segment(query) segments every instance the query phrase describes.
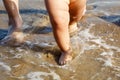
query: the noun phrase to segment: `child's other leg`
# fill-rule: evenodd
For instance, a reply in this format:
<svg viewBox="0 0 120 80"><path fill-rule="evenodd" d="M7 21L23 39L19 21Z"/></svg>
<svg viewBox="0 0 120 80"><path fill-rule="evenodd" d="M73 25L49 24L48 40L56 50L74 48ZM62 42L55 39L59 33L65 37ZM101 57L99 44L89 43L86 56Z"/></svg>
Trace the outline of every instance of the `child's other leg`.
<svg viewBox="0 0 120 80"><path fill-rule="evenodd" d="M69 31L70 33L75 31L79 28L77 28L77 23L82 17L85 13L86 9L86 0L70 0L69 10L70 14L70 20L69 27Z"/></svg>
<svg viewBox="0 0 120 80"><path fill-rule="evenodd" d="M2 41L9 44L14 44L18 42L18 43L22 43L24 39L24 36L21 29L22 27L22 19L19 12L18 0L3 0L6 10L8 14L9 19L9 23L8 26L9 24L8 34L7 35Z"/></svg>

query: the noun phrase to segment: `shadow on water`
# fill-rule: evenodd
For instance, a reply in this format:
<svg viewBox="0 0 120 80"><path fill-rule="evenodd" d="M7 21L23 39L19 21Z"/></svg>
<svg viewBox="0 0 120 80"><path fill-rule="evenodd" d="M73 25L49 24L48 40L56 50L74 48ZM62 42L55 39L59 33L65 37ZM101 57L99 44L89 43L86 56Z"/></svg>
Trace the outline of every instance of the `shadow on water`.
<svg viewBox="0 0 120 80"><path fill-rule="evenodd" d="M1 40L6 36L8 31L4 29L0 29L0 40Z"/></svg>
<svg viewBox="0 0 120 80"><path fill-rule="evenodd" d="M47 15L48 14L46 10L40 9L20 9L20 13L23 14L38 14L36 13L46 14ZM8 13L4 10L0 10L0 14L6 14Z"/></svg>
<svg viewBox="0 0 120 80"><path fill-rule="evenodd" d="M116 24L118 26L120 26L120 15L113 15L109 16L100 16L100 18L109 22Z"/></svg>
<svg viewBox="0 0 120 80"><path fill-rule="evenodd" d="M25 29L25 31L26 33L30 31L31 33L36 34L46 34L52 32L52 28L51 28L47 26L43 27L43 26L39 28L37 27L29 27ZM48 15L47 11L42 9L20 9L20 14L35 14L39 13L40 14ZM4 37L6 33L2 32L5 30L0 30L1 35L0 36L0 40ZM0 10L0 14L6 14L8 13L4 10ZM3 34L2 35L2 33L3 33Z"/></svg>
<svg viewBox="0 0 120 80"><path fill-rule="evenodd" d="M52 32L52 28L47 26L45 26L41 28L39 27L29 27L23 30L24 33L31 34L47 34ZM0 40L2 40L6 35L7 37L8 30L6 29L0 29Z"/></svg>
<svg viewBox="0 0 120 80"><path fill-rule="evenodd" d="M51 54L51 56L52 54L54 58L57 63L58 63L59 55L60 57L60 52L59 48L55 47L52 47L52 46L48 48L46 48L42 47L37 44L31 44L29 45L25 43L24 45L15 46L7 45L0 45L1 46L12 47L10 48L14 47L12 48L16 47L14 48L18 47L22 47L21 46L25 49L30 49L36 52L42 52L47 55ZM30 33L29 32L33 34L46 34L52 32L52 28L48 26L40 27L36 27L30 26L32 27L29 26L26 28L22 30L26 33ZM48 15L47 11L45 10L43 10L39 9L41 10L35 9L21 9L20 12L22 14L37 14L37 13L41 14ZM7 35L8 31L7 29L0 29L0 41ZM0 10L0 14L6 14L8 13L4 10ZM34 46L32 47L32 49L30 45Z"/></svg>
<svg viewBox="0 0 120 80"><path fill-rule="evenodd" d="M34 34L46 34L52 32L52 28L48 27L43 27L42 29L40 28L35 28L37 29L32 32Z"/></svg>
<svg viewBox="0 0 120 80"><path fill-rule="evenodd" d="M58 47L56 46L52 46L44 47L41 45L33 43L27 44L25 41L25 43L15 46L14 47L14 43L13 45L5 44L0 44L0 46L8 47L13 48L21 47L22 48L26 50L31 50L35 52L41 52L47 56L45 57L49 57L49 54L52 55L57 64L58 64L58 60L60 56L61 53ZM1 29L0 30L0 43L1 41L7 34L7 30Z"/></svg>
<svg viewBox="0 0 120 80"><path fill-rule="evenodd" d="M53 55L53 57L57 64L58 62L58 60L60 56L60 51L58 47L56 46L50 46L46 47L48 46L44 47L41 45L34 43L27 44L26 42L22 44L16 46L15 44L15 47L13 43L13 45L6 44L0 44L0 45L1 46L13 48L21 47L26 50L30 50L29 49L35 52L41 52L45 54L45 55L49 57L49 54ZM0 43L1 43L2 39L5 39L3 38L7 35L8 31L7 29L0 29ZM47 32L45 31L46 32L42 31L42 32L38 30L40 29L35 29L39 31L38 32L34 30L32 33L36 32L34 33L37 34L41 34ZM50 29L51 31L51 28Z"/></svg>
<svg viewBox="0 0 120 80"><path fill-rule="evenodd" d="M45 56L49 58L49 54L52 55L57 64L59 65L58 60L59 62L59 58L61 54L60 48L59 50L58 46L44 47L39 46L38 44L34 44L32 48L31 49L29 45L25 45L25 48L29 49L28 48L35 52L43 52L43 54L47 55Z"/></svg>

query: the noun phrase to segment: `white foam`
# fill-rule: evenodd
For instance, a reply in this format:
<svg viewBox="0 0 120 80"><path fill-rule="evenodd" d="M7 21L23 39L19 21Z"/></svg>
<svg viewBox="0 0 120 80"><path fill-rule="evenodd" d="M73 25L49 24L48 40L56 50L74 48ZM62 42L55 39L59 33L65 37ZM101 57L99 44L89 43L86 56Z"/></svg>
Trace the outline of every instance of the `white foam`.
<svg viewBox="0 0 120 80"><path fill-rule="evenodd" d="M32 64L37 64L33 61L29 62Z"/></svg>
<svg viewBox="0 0 120 80"><path fill-rule="evenodd" d="M111 67L115 66L111 63L113 63L112 57L113 53L112 51L110 52L101 52L103 53L99 54L105 58L97 58L95 59L103 62L104 62L103 66L107 67Z"/></svg>
<svg viewBox="0 0 120 80"><path fill-rule="evenodd" d="M115 75L120 78L120 73L119 73L117 74Z"/></svg>
<svg viewBox="0 0 120 80"><path fill-rule="evenodd" d="M94 60L97 60L101 62L105 60L102 58L97 58Z"/></svg>
<svg viewBox="0 0 120 80"><path fill-rule="evenodd" d="M9 53L14 54L15 51L11 49L10 48Z"/></svg>
<svg viewBox="0 0 120 80"><path fill-rule="evenodd" d="M30 47L28 48L33 48L33 43L31 41L26 41L25 43Z"/></svg>
<svg viewBox="0 0 120 80"><path fill-rule="evenodd" d="M111 52L103 52L99 55L106 56L112 56L114 54L111 50Z"/></svg>
<svg viewBox="0 0 120 80"><path fill-rule="evenodd" d="M15 68L20 66L20 64L18 64L11 67L15 67Z"/></svg>
<svg viewBox="0 0 120 80"><path fill-rule="evenodd" d="M92 14L96 14L99 13L97 14L101 13L107 16L114 15L119 15L119 13L111 13L108 9L107 12L105 8L104 10L104 5L106 7L107 6L111 6L109 7L114 6L119 6L120 2L120 1L96 1L92 3L87 4L90 6L95 6L97 7L93 10L88 10L94 13ZM98 8L101 7L103 8ZM101 4L101 5L100 6L100 4ZM114 20L114 19L113 18L113 20Z"/></svg>
<svg viewBox="0 0 120 80"><path fill-rule="evenodd" d="M89 46L85 47L85 50L89 50L96 49L98 47L95 45L87 45Z"/></svg>
<svg viewBox="0 0 120 80"><path fill-rule="evenodd" d="M41 54L40 53L36 53L35 56L36 57L40 59L41 58L42 58Z"/></svg>
<svg viewBox="0 0 120 80"><path fill-rule="evenodd" d="M0 62L0 69L2 69L7 71L11 71L10 65L9 67L7 64L6 64L2 62Z"/></svg>
<svg viewBox="0 0 120 80"><path fill-rule="evenodd" d="M17 58L18 59L22 58L23 54L22 53L18 53L20 54L17 54L13 57L11 58Z"/></svg>
<svg viewBox="0 0 120 80"><path fill-rule="evenodd" d="M120 66L113 66L115 71L116 71L120 72Z"/></svg>
<svg viewBox="0 0 120 80"><path fill-rule="evenodd" d="M60 76L54 72L52 70L50 73L46 72L32 72L28 74L27 75L28 80L44 80L44 78L42 76L48 77L46 76L52 76L54 78L51 80L61 80Z"/></svg>
<svg viewBox="0 0 120 80"><path fill-rule="evenodd" d="M105 5L118 4L120 4L120 1L98 1L96 2L88 4L91 5L97 5L102 6L104 4ZM101 3L102 5L100 5Z"/></svg>
<svg viewBox="0 0 120 80"><path fill-rule="evenodd" d="M11 78L15 78L19 80L20 78L20 80L23 79L21 80L25 79L25 76L21 76L17 77L12 75L10 75Z"/></svg>
<svg viewBox="0 0 120 80"><path fill-rule="evenodd" d="M112 78L110 77L106 80L112 80Z"/></svg>
<svg viewBox="0 0 120 80"><path fill-rule="evenodd" d="M37 45L39 45L39 46L44 48L49 47L50 47L52 46L47 43L41 43Z"/></svg>
<svg viewBox="0 0 120 80"><path fill-rule="evenodd" d="M48 69L50 68L48 67L57 68L58 68L71 71L74 72L76 71L73 69L68 65L67 64L62 66L52 64L45 62L44 62L40 65L38 65L44 67Z"/></svg>
<svg viewBox="0 0 120 80"><path fill-rule="evenodd" d="M106 43L105 41L99 38L100 39L96 39L92 40L91 41L96 43L105 48L111 50L109 49L113 50L111 49L118 51L116 52L120 52L120 48L118 47L107 44Z"/></svg>
<svg viewBox="0 0 120 80"><path fill-rule="evenodd" d="M106 41L101 38L101 36L93 36L95 35L90 33L90 29L94 26L94 24L90 24L87 29L83 30L79 32L79 37L80 41L82 44L81 54L82 53L83 53L87 50L95 49L98 48L98 50L101 46L102 47L110 51L105 52L107 51L103 50L105 51L100 54L102 57L103 58L96 58L96 60L103 62L104 62L103 66L107 67L111 67L115 66L112 64L114 60L112 60L113 56L115 52L112 51L115 50L116 52L120 52L120 48L112 45L107 44ZM92 42L95 43L92 47L90 43L90 46L88 42ZM109 40L114 41L114 39L111 39Z"/></svg>
<svg viewBox="0 0 120 80"><path fill-rule="evenodd" d="M8 56L1 54L0 55L0 59L8 59Z"/></svg>
<svg viewBox="0 0 120 80"><path fill-rule="evenodd" d="M113 66L112 61L109 57L106 61L105 59L104 62L105 62L103 66L110 67L112 67Z"/></svg>
<svg viewBox="0 0 120 80"><path fill-rule="evenodd" d="M91 28L96 25L94 24L90 24L88 28L79 32L79 36L81 37L78 37L82 40L81 41L85 42L83 41L88 41L92 38L95 38L95 36L89 33Z"/></svg>
<svg viewBox="0 0 120 80"><path fill-rule="evenodd" d="M110 38L110 41L116 41L114 39Z"/></svg>
<svg viewBox="0 0 120 80"><path fill-rule="evenodd" d="M90 45L88 43L86 43L92 39L97 38L92 34L90 33L90 29L94 26L96 25L94 24L90 24L87 29L80 31L78 35L79 39L79 43L82 45L81 50L80 54L81 52L81 54L84 53L85 50L89 50L94 48L95 46L96 45L92 46L88 46ZM78 54L78 56L79 56L79 55Z"/></svg>
<svg viewBox="0 0 120 80"><path fill-rule="evenodd" d="M15 49L19 52L23 52L25 50L21 49L21 47L18 47Z"/></svg>
<svg viewBox="0 0 120 80"><path fill-rule="evenodd" d="M39 42L32 43L31 41L27 41L25 42L30 48L34 48L32 47L36 46L44 48L49 48L53 46L55 44L50 44L46 42L39 43Z"/></svg>
<svg viewBox="0 0 120 80"><path fill-rule="evenodd" d="M96 74L92 76L90 80L95 80L96 77L99 76L99 73L96 73Z"/></svg>

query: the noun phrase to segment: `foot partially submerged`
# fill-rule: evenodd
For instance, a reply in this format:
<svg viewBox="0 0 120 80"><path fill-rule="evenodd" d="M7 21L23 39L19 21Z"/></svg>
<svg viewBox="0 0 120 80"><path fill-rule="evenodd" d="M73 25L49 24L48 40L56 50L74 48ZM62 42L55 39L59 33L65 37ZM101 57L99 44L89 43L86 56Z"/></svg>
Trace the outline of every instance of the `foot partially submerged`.
<svg viewBox="0 0 120 80"><path fill-rule="evenodd" d="M59 62L60 65L64 65L71 61L73 59L73 55L71 47L68 51L64 52L62 52L60 57Z"/></svg>
<svg viewBox="0 0 120 80"><path fill-rule="evenodd" d="M74 23L70 25L69 26L69 30L70 36L75 35L73 34L77 33L78 29L77 24L77 22Z"/></svg>
<svg viewBox="0 0 120 80"><path fill-rule="evenodd" d="M23 43L24 43L25 37L25 36L21 29L14 29L11 25L10 28L9 27L8 32L6 36L0 41L2 43L0 44L5 44L13 46L18 46Z"/></svg>

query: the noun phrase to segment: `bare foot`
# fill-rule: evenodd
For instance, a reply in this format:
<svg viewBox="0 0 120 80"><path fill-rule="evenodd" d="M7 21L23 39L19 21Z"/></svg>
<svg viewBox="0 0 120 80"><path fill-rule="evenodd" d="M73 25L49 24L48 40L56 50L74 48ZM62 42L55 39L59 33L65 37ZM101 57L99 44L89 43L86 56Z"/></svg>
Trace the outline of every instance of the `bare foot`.
<svg viewBox="0 0 120 80"><path fill-rule="evenodd" d="M11 26L8 31L7 37L6 35L5 38L4 37L1 41L2 44L12 45L13 46L17 46L23 43L24 41L25 36L23 32L21 31L23 30L16 30Z"/></svg>
<svg viewBox="0 0 120 80"><path fill-rule="evenodd" d="M73 57L72 54L73 56L72 49L67 50L69 51L63 52L62 53L60 57L59 62L60 65L64 65L70 61L71 61Z"/></svg>
<svg viewBox="0 0 120 80"><path fill-rule="evenodd" d="M69 26L69 31L70 35L72 35L76 32L78 31L77 23L77 22L70 25Z"/></svg>

